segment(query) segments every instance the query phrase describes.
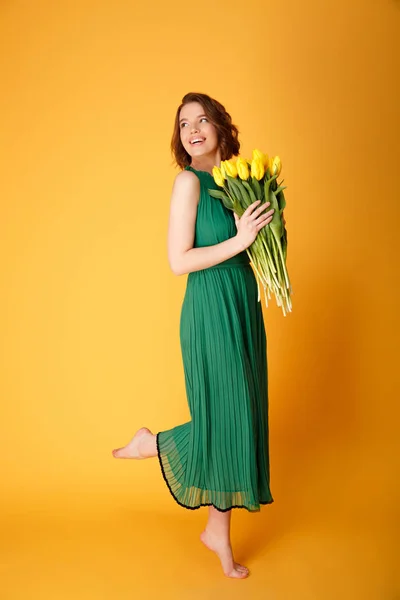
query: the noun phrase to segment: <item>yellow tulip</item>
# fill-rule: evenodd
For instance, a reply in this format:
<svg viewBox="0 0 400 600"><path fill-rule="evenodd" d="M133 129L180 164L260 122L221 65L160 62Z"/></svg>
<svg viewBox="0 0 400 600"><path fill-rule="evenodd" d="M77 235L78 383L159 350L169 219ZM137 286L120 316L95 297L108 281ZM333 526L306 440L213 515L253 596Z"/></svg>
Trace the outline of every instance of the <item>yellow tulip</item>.
<svg viewBox="0 0 400 600"><path fill-rule="evenodd" d="M251 163L251 176L256 178L258 180L262 179L263 175L264 177L265 169L262 160L258 158L253 158L252 162Z"/></svg>
<svg viewBox="0 0 400 600"><path fill-rule="evenodd" d="M269 159L267 154L257 149L254 149L253 152L253 158L260 159L263 164L265 168L267 168L269 164Z"/></svg>
<svg viewBox="0 0 400 600"><path fill-rule="evenodd" d="M275 156L274 161L275 166L276 164L277 170L277 175L279 176L282 167L281 160L279 156Z"/></svg>
<svg viewBox="0 0 400 600"><path fill-rule="evenodd" d="M239 157L236 162L237 171L239 176L241 180L247 180L249 177L249 171L248 164L246 160L240 157Z"/></svg>
<svg viewBox="0 0 400 600"><path fill-rule="evenodd" d="M221 169L216 166L214 166L212 170L212 172L214 179L218 186L223 187L224 185L224 178L222 174Z"/></svg>
<svg viewBox="0 0 400 600"><path fill-rule="evenodd" d="M269 160L269 168L271 176L274 175L280 176L279 175L281 171L281 161L278 155L273 158L271 157Z"/></svg>
<svg viewBox="0 0 400 600"><path fill-rule="evenodd" d="M230 176L231 177L236 178L238 174L237 168L235 164L235 163L232 162L228 160L224 160L222 164L224 165L226 174Z"/></svg>

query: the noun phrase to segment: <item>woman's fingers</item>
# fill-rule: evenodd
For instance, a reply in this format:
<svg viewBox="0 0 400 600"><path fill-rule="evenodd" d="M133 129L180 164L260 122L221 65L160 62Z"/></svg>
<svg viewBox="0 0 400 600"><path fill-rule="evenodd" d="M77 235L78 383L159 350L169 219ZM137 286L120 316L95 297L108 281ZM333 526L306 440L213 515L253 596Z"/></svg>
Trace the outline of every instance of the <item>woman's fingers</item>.
<svg viewBox="0 0 400 600"><path fill-rule="evenodd" d="M261 214L270 204L270 202L265 202L264 204L260 205L261 200L258 200L253 203L247 207L242 216L250 216L253 218L255 218Z"/></svg>
<svg viewBox="0 0 400 600"><path fill-rule="evenodd" d="M273 219L273 215L274 209L270 209L272 210L270 211L264 215L263 215L254 221L256 225L261 227L269 223Z"/></svg>
<svg viewBox="0 0 400 600"><path fill-rule="evenodd" d="M270 206L270 202L266 202L260 205L261 200L258 200L253 203L247 207L242 216L248 218L250 223L252 221L258 230L267 224L272 220L275 209L270 209L267 213L261 214ZM234 212L236 224L239 220L239 218Z"/></svg>
<svg viewBox="0 0 400 600"><path fill-rule="evenodd" d="M255 219L255 223L257 224L266 219L267 218L271 217L272 220L274 209L272 208L266 213Z"/></svg>
<svg viewBox="0 0 400 600"><path fill-rule="evenodd" d="M256 201L249 205L247 208L244 212L242 216L249 216L261 202L260 200L256 200Z"/></svg>
<svg viewBox="0 0 400 600"><path fill-rule="evenodd" d="M270 202L265 202L265 203L256 208L253 212L251 216L253 217L257 217L270 206Z"/></svg>

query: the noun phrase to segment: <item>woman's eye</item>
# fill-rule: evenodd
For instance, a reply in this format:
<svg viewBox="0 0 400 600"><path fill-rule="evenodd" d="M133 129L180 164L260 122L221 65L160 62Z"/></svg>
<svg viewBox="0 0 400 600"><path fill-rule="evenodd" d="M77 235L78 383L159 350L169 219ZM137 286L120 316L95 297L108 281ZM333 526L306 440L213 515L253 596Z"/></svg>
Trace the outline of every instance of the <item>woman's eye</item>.
<svg viewBox="0 0 400 600"><path fill-rule="evenodd" d="M189 124L187 122L183 122L182 124L181 122L181 128L183 128L187 125ZM202 117L200 120L200 122L204 120L207 122L208 122L208 119L206 117Z"/></svg>

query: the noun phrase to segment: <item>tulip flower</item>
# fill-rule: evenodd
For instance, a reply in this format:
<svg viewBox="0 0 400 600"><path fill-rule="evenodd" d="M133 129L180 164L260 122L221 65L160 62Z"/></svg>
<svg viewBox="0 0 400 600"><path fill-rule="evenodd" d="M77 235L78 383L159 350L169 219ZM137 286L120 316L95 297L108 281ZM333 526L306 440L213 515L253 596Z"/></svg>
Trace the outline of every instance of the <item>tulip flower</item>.
<svg viewBox="0 0 400 600"><path fill-rule="evenodd" d="M231 177L236 178L238 174L236 164L228 160L224 161L223 162L225 169L226 174L230 176Z"/></svg>
<svg viewBox="0 0 400 600"><path fill-rule="evenodd" d="M254 149L253 152L252 159L256 158L260 159L266 169L267 168L269 164L269 160L268 155L264 153L257 149Z"/></svg>
<svg viewBox="0 0 400 600"><path fill-rule="evenodd" d="M221 169L216 166L214 166L212 170L212 172L214 179L216 182L218 186L223 187L224 185L224 178L222 174Z"/></svg>
<svg viewBox="0 0 400 600"><path fill-rule="evenodd" d="M252 159L251 166L251 173L252 177L255 177L258 181L261 180L264 175L265 171L265 169L262 160L258 157Z"/></svg>
<svg viewBox="0 0 400 600"><path fill-rule="evenodd" d="M223 161L221 161L220 168L221 174L224 179L226 179L227 176L225 166Z"/></svg>
<svg viewBox="0 0 400 600"><path fill-rule="evenodd" d="M236 162L236 165L239 177L243 180L247 180L250 176L249 170L248 163L244 158L239 157Z"/></svg>
<svg viewBox="0 0 400 600"><path fill-rule="evenodd" d="M281 169L281 161L278 155L274 157L269 159L269 164L268 164L271 176L275 175L279 176Z"/></svg>
<svg viewBox="0 0 400 600"><path fill-rule="evenodd" d="M256 239L246 251L250 258L257 282L258 290L258 300L260 300L260 283L263 287L265 301L267 306L272 292L275 296L278 306L282 307L284 315L292 310L291 296L292 290L286 267L287 247L287 234L282 216L286 203L283 190L287 188L276 182L281 170L281 161L279 157L268 158L266 154L255 148L251 161L239 156L235 163L230 160L222 161L219 167L215 166L212 171L215 182L222 190L209 189L209 194L213 197L222 201L227 209L233 211L240 217L249 205L255 201L270 202L270 208L275 208L272 220L258 232Z"/></svg>

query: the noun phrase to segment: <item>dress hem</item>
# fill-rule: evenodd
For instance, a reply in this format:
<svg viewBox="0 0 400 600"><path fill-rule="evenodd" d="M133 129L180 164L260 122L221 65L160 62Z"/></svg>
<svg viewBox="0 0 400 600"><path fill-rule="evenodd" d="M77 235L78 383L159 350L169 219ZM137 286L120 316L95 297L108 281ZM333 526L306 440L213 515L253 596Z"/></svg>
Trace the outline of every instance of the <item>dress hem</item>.
<svg viewBox="0 0 400 600"><path fill-rule="evenodd" d="M259 512L260 508L253 510L249 508L245 505L233 505L227 508L221 508L212 503L201 503L195 506L189 506L182 503L176 496L173 491L167 478L161 456L159 445L159 432L156 435L156 441L157 455L163 478L172 497L178 505L189 510L196 510L202 508L200 507L213 506L217 510L221 512L226 512L234 508L241 508L246 510L249 512ZM266 505L271 504L275 501L272 499L268 501L259 501L259 505Z"/></svg>

